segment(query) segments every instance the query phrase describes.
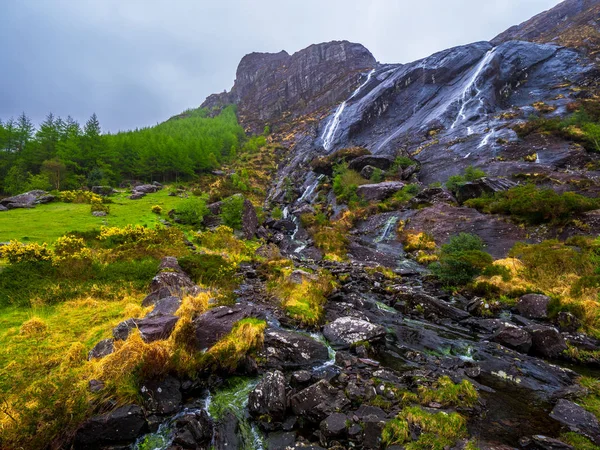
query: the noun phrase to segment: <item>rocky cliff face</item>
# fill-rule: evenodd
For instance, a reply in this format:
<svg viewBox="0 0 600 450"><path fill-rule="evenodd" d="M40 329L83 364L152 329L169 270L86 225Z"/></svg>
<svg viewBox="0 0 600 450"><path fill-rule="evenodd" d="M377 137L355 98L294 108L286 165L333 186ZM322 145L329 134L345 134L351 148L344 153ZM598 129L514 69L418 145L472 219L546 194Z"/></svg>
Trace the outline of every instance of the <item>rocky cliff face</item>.
<svg viewBox="0 0 600 450"><path fill-rule="evenodd" d="M521 40L542 43L552 43L572 47L584 47L592 50L597 49L600 42L600 25L598 19L600 15L600 2L596 0L566 0L550 10L542 13L519 25L514 26L502 33L491 41L495 45L512 40Z"/></svg>
<svg viewBox="0 0 600 450"><path fill-rule="evenodd" d="M376 64L375 58L364 46L344 41L335 41L311 46L291 55L284 51L275 54L267 53L253 53L245 56L239 64L234 85L230 92L211 96L204 102L203 106L210 107L231 103L237 104L240 119L249 129L262 131L262 127L271 124L279 124L285 120L291 120L303 115L312 113L324 107L330 107L349 95L359 83L363 72L371 70Z"/></svg>

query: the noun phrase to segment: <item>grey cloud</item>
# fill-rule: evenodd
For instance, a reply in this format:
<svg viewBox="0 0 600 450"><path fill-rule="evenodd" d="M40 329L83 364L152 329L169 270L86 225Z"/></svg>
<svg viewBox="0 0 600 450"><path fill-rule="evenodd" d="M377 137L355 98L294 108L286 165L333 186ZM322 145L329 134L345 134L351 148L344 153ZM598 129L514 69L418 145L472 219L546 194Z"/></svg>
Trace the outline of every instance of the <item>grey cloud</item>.
<svg viewBox="0 0 600 450"><path fill-rule="evenodd" d="M61 116L72 115L82 122L93 112L97 113L105 130L113 131L152 125L189 107L197 107L207 95L231 88L237 64L244 54L254 51L296 51L313 43L341 39L363 43L381 62L409 62L448 47L491 38L505 29L557 4L559 0L419 0L305 0L301 1L249 0L202 1L198 0L3 0L0 21L0 38L3 44L0 50L0 118L5 119L25 111L38 123L51 111Z"/></svg>

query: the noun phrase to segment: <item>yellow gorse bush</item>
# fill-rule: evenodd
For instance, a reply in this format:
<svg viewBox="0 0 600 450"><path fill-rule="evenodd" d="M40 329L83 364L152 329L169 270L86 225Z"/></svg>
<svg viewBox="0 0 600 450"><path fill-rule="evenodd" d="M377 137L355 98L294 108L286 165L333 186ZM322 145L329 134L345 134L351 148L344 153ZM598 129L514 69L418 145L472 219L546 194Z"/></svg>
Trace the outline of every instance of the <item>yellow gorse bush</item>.
<svg viewBox="0 0 600 450"><path fill-rule="evenodd" d="M157 235L158 229L154 228L149 228L139 225L133 225L129 224L123 228L115 227L102 227L98 239L102 241L111 239L120 243L135 242L145 241L154 239Z"/></svg>
<svg viewBox="0 0 600 450"><path fill-rule="evenodd" d="M32 243L28 244L24 244L14 240L9 242L9 244L0 247L0 256L7 259L12 264L23 262L28 262L51 261L53 257L52 251L48 248L46 243L42 244Z"/></svg>
<svg viewBox="0 0 600 450"><path fill-rule="evenodd" d="M90 191L76 190L78 191L62 191L60 194L60 201L67 203L89 203L87 204L96 203L102 203L103 199L101 196Z"/></svg>
<svg viewBox="0 0 600 450"><path fill-rule="evenodd" d="M57 239L54 246L53 264L57 264L67 259L91 259L93 255L91 249L87 248L84 239L66 235Z"/></svg>

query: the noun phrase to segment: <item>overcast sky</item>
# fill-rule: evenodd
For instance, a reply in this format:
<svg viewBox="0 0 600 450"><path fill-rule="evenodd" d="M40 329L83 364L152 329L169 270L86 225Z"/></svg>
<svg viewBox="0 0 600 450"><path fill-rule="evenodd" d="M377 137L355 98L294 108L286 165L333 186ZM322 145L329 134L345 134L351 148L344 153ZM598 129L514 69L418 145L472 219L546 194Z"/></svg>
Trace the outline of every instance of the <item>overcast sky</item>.
<svg viewBox="0 0 600 450"><path fill-rule="evenodd" d="M50 110L60 116L71 115L83 123L95 111L104 129L112 131L152 125L191 107L197 107L208 94L231 89L237 65L242 56L252 51L275 52L283 49L292 53L314 43L344 39L364 44L380 62L409 62L446 48L481 40L489 40L502 31L558 4L558 0L214 0L0 0L0 119L6 119L24 111L38 124Z"/></svg>

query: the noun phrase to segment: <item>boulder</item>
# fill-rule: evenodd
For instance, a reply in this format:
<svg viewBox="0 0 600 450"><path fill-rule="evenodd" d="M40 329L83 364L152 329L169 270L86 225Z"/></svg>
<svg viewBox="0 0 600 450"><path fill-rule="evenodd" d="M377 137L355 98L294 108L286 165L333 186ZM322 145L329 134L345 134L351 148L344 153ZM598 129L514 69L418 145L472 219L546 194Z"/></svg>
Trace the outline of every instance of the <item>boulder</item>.
<svg viewBox="0 0 600 450"><path fill-rule="evenodd" d="M116 192L115 191L111 186L92 186L91 191L95 194L103 196L107 196L112 194Z"/></svg>
<svg viewBox="0 0 600 450"><path fill-rule="evenodd" d="M296 224L292 220L288 219L282 219L278 220L272 220L267 222L266 226L270 229L290 234L296 229Z"/></svg>
<svg viewBox="0 0 600 450"><path fill-rule="evenodd" d="M42 190L34 190L17 195L0 200L0 205L8 209L27 208L33 208L36 204L47 203L53 201L55 197Z"/></svg>
<svg viewBox="0 0 600 450"><path fill-rule="evenodd" d="M350 317L341 317L326 325L323 330L323 334L333 347L339 349L348 348L355 343L363 341L371 341L382 338L387 333L383 326L370 323L364 320Z"/></svg>
<svg viewBox="0 0 600 450"><path fill-rule="evenodd" d="M114 339L105 339L100 341L89 351L88 356L88 360L97 359L102 358L114 352Z"/></svg>
<svg viewBox="0 0 600 450"><path fill-rule="evenodd" d="M129 196L129 199L133 200L137 200L142 198L146 196L146 194L142 192L138 192L136 191L132 193L133 194Z"/></svg>
<svg viewBox="0 0 600 450"><path fill-rule="evenodd" d="M532 335L532 346L530 352L531 354L549 358L559 358L567 348L566 342L558 330L552 327L539 325L533 325L526 328L526 330Z"/></svg>
<svg viewBox="0 0 600 450"><path fill-rule="evenodd" d="M359 186L356 193L365 200L368 201L381 201L393 195L404 187L404 183L396 181L391 181L374 184L367 184Z"/></svg>
<svg viewBox="0 0 600 450"><path fill-rule="evenodd" d="M253 205L249 200L245 199L244 201L242 215L242 231L246 239L251 239L255 237L258 227L258 218L255 209Z"/></svg>
<svg viewBox="0 0 600 450"><path fill-rule="evenodd" d="M526 448L533 448L543 450L574 450L574 447L563 442L557 439L552 438L542 435L535 435L528 439L526 445L522 445Z"/></svg>
<svg viewBox="0 0 600 450"><path fill-rule="evenodd" d="M196 318L193 322L194 330L195 328L196 343L199 349L206 349L211 347L223 337L231 332L234 324L240 320L250 317L256 317L256 311L252 306L245 304L237 304L232 306L221 306L213 308Z"/></svg>
<svg viewBox="0 0 600 450"><path fill-rule="evenodd" d="M556 318L556 323L559 328L562 332L572 333L576 332L582 325L580 320L570 312L566 312L562 311L563 312L559 312Z"/></svg>
<svg viewBox="0 0 600 450"><path fill-rule="evenodd" d="M179 448L194 450L200 448L209 448L212 438L214 425L207 413L203 410L197 410L193 411L188 411L176 419L174 426L174 432L173 445Z"/></svg>
<svg viewBox="0 0 600 450"><path fill-rule="evenodd" d="M141 335L142 339L147 343L159 340L164 340L168 338L174 330L175 326L179 319L178 317L169 315L161 315L153 317L146 317L142 319L136 320L136 323Z"/></svg>
<svg viewBox="0 0 600 450"><path fill-rule="evenodd" d="M518 327L508 323L504 323L492 337L491 340L504 346L515 350L521 353L527 354L532 346L532 337L528 332Z"/></svg>
<svg viewBox="0 0 600 450"><path fill-rule="evenodd" d="M337 389L325 380L321 380L292 396L290 400L291 406L295 414L311 422L319 423L333 413L343 409L351 403L342 390Z"/></svg>
<svg viewBox="0 0 600 450"><path fill-rule="evenodd" d="M360 172L367 166L371 166L385 171L392 167L394 163L394 159L386 156L369 155L365 155L354 159L349 163L348 168L355 171Z"/></svg>
<svg viewBox="0 0 600 450"><path fill-rule="evenodd" d="M248 409L251 415L258 417L263 416L269 416L274 422L279 422L283 419L286 409L287 404L286 391L286 383L284 375L281 371L272 371L266 373L250 394L248 398Z"/></svg>
<svg viewBox="0 0 600 450"><path fill-rule="evenodd" d="M470 182L468 182L458 188L456 195L457 199L461 204L470 199L477 198L486 195L492 195L498 192L505 191L517 185L515 182L505 178L498 178L486 177Z"/></svg>
<svg viewBox="0 0 600 450"><path fill-rule="evenodd" d="M113 329L113 336L115 340L126 340L130 334L133 329L137 328L137 325L135 319L128 319L121 322Z"/></svg>
<svg viewBox="0 0 600 450"><path fill-rule="evenodd" d="M550 413L550 417L568 427L571 431L585 435L593 441L596 445L600 445L600 425L595 415L589 412L582 407L570 401L561 398Z"/></svg>
<svg viewBox="0 0 600 450"><path fill-rule="evenodd" d="M267 450L280 450L284 449L293 448L296 441L296 433L292 431L280 431L276 432L268 433L266 445Z"/></svg>
<svg viewBox="0 0 600 450"><path fill-rule="evenodd" d="M230 450L243 448L240 441L239 422L238 418L231 412L227 412L218 422L215 430L214 439L214 443L213 443L215 450Z"/></svg>
<svg viewBox="0 0 600 450"><path fill-rule="evenodd" d="M95 217L104 217L108 215L106 211L93 211L92 214Z"/></svg>
<svg viewBox="0 0 600 450"><path fill-rule="evenodd" d="M522 316L531 319L546 319L548 316L548 306L551 301L550 297L538 294L528 294L519 298L516 308Z"/></svg>
<svg viewBox="0 0 600 450"><path fill-rule="evenodd" d="M416 209L420 207L427 207L439 203L456 204L457 202L453 195L447 190L440 187L430 187L423 190L409 201L410 208Z"/></svg>
<svg viewBox="0 0 600 450"><path fill-rule="evenodd" d="M77 431L74 442L74 448L84 450L94 450L113 445L125 445L131 443L146 430L147 424L142 409L136 405L128 405L119 408L109 413L102 415L93 417L85 422Z"/></svg>
<svg viewBox="0 0 600 450"><path fill-rule="evenodd" d="M169 296L158 300L156 302L154 305L154 309L149 313L148 313L146 317L151 317L173 315L175 314L181 305L181 298L173 296Z"/></svg>
<svg viewBox="0 0 600 450"><path fill-rule="evenodd" d="M313 281L319 278L317 276L313 274L300 269L296 269L289 275L288 280L289 281L295 284L301 284L305 281Z"/></svg>
<svg viewBox="0 0 600 450"><path fill-rule="evenodd" d="M169 376L163 380L151 380L146 382L142 385L140 390L146 412L149 414L164 415L168 415L176 413L180 408L182 400L182 395L180 390L181 384L177 379Z"/></svg>
<svg viewBox="0 0 600 450"><path fill-rule="evenodd" d="M330 415L320 423L320 429L324 437L329 440L329 439L342 437L346 433L348 418L345 414L339 413L334 413Z"/></svg>
<svg viewBox="0 0 600 450"><path fill-rule="evenodd" d="M8 208L2 205L0 205L0 212L7 211L8 211Z"/></svg>
<svg viewBox="0 0 600 450"><path fill-rule="evenodd" d="M146 184L142 185L134 186L132 194L139 193L143 193L145 194L154 193L160 190L162 188L159 186L157 186L153 184Z"/></svg>
<svg viewBox="0 0 600 450"><path fill-rule="evenodd" d="M161 262L159 268L159 272L153 279L150 286L151 294L146 297L142 303L144 307L149 306L164 296L158 294L168 292L171 296L182 297L187 294L192 295L197 295L202 291L178 265L176 258L170 257L165 257Z"/></svg>
<svg viewBox="0 0 600 450"><path fill-rule="evenodd" d="M377 169L376 167L370 165L366 165L368 166L363 167L360 173L361 176L366 179L370 179Z"/></svg>
<svg viewBox="0 0 600 450"><path fill-rule="evenodd" d="M403 286L398 291L396 298L397 301L402 302L410 309L418 307L422 308L427 316L433 314L439 317L445 317L456 321L460 321L469 318L470 314L426 293L422 289Z"/></svg>
<svg viewBox="0 0 600 450"><path fill-rule="evenodd" d="M322 343L306 335L290 331L281 330L267 329L265 332L263 349L259 353L259 357L263 359L263 366L269 369L289 370L308 369L325 362L329 359L329 353L327 347Z"/></svg>

